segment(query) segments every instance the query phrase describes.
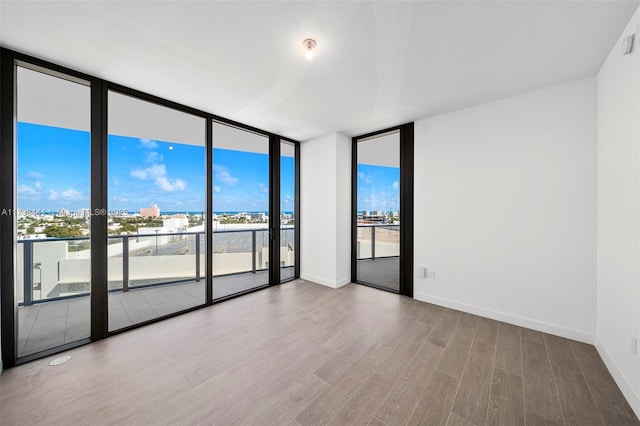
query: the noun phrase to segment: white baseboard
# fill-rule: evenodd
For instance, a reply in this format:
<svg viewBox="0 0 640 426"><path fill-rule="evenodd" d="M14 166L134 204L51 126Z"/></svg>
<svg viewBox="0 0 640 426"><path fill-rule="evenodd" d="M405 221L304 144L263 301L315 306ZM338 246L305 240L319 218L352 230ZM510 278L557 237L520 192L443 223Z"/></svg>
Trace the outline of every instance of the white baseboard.
<svg viewBox="0 0 640 426"><path fill-rule="evenodd" d="M325 279L326 278L319 277L304 273L301 273L300 276L301 279L326 286L332 288L336 289L341 287L349 283L350 283L350 278L344 278L337 281Z"/></svg>
<svg viewBox="0 0 640 426"><path fill-rule="evenodd" d="M599 354L613 378L634 411L636 416L640 417L640 396L633 389L620 370L618 366L609 353L606 348L597 336L595 338L595 346Z"/></svg>
<svg viewBox="0 0 640 426"><path fill-rule="evenodd" d="M350 277L346 277L341 279L336 282L336 288L339 288L344 286L350 283L351 282L351 278Z"/></svg>
<svg viewBox="0 0 640 426"><path fill-rule="evenodd" d="M422 293L416 292L413 297L417 300L434 304L504 322L571 339L590 344L594 344L594 336L591 334L547 323L485 308L438 297Z"/></svg>

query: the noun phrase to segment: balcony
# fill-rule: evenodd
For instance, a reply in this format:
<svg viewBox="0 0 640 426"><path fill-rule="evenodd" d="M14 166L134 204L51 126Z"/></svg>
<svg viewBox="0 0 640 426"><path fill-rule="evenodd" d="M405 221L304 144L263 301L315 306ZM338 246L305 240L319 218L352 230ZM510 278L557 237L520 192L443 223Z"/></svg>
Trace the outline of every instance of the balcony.
<svg viewBox="0 0 640 426"><path fill-rule="evenodd" d="M357 257L357 277L359 282L380 286L398 291L399 289L399 263L400 225L358 225L357 230L357 245L356 249Z"/></svg>
<svg viewBox="0 0 640 426"><path fill-rule="evenodd" d="M205 300L205 236L203 232L136 235L109 237L108 248L109 330L113 331L139 323L204 304ZM18 240L17 259L18 263L16 293L18 300L18 358L90 336L90 244L88 238ZM247 230L213 231L213 298L218 299L268 284L268 229ZM294 277L295 254L294 247L295 228L281 229L281 280Z"/></svg>

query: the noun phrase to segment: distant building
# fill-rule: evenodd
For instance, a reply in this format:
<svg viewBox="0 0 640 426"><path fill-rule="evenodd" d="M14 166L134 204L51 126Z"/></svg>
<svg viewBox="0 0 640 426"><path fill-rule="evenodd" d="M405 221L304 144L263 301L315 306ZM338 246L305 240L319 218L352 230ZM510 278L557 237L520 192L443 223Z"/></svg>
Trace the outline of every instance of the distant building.
<svg viewBox="0 0 640 426"><path fill-rule="evenodd" d="M64 208L60 208L58 211L58 216L60 216L64 217L69 216L70 211Z"/></svg>
<svg viewBox="0 0 640 426"><path fill-rule="evenodd" d="M171 243L171 237L165 234L169 234L169 230L163 227L142 227L138 229L138 236L137 241L142 243L143 242L147 242L149 246L155 245L162 246Z"/></svg>
<svg viewBox="0 0 640 426"><path fill-rule="evenodd" d="M140 216L144 218L156 218L160 217L160 211L156 203L150 208L141 208L140 211Z"/></svg>
<svg viewBox="0 0 640 426"><path fill-rule="evenodd" d="M361 220L365 223L376 224L380 224L387 223L387 216L383 214L364 214ZM381 213L377 211L375 212L370 212L373 213Z"/></svg>
<svg viewBox="0 0 640 426"><path fill-rule="evenodd" d="M75 212L75 217L78 218L89 218L91 215L91 210L87 208L82 208L84 209L80 209Z"/></svg>
<svg viewBox="0 0 640 426"><path fill-rule="evenodd" d="M170 218L164 219L163 222L163 228L166 228L170 232L181 231L185 231L189 226L189 219L184 215L175 215Z"/></svg>
<svg viewBox="0 0 640 426"><path fill-rule="evenodd" d="M249 219L253 222L263 222L261 223L267 222L269 218L267 214L263 212L259 212L261 213L252 213L249 215Z"/></svg>

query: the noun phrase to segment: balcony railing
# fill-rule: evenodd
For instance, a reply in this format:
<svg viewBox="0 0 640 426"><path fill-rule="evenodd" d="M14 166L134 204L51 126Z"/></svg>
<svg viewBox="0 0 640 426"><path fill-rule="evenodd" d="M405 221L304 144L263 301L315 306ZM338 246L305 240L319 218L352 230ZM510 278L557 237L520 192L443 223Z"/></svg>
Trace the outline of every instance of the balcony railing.
<svg viewBox="0 0 640 426"><path fill-rule="evenodd" d="M110 292L130 290L161 285L202 281L205 274L204 232L158 233L153 234L108 236L108 288ZM18 300L26 306L36 303L90 295L90 246L88 237L74 238L55 238L18 240ZM268 270L269 230L264 229L213 231L214 277L264 271ZM295 264L294 239L295 227L281 229L281 267L291 267ZM34 292L39 292L36 298Z"/></svg>
<svg viewBox="0 0 640 426"><path fill-rule="evenodd" d="M357 259L361 260L365 259L369 259L373 260L377 258L395 257L399 256L400 230L400 225L378 224L357 225Z"/></svg>

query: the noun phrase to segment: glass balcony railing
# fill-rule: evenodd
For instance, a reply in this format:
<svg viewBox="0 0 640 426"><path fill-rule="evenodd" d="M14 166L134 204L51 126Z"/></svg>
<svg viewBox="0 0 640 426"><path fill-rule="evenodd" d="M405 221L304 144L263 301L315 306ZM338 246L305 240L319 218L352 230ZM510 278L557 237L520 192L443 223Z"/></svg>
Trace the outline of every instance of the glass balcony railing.
<svg viewBox="0 0 640 426"><path fill-rule="evenodd" d="M108 240L108 287L110 292L125 292L136 289L163 285L203 281L205 275L205 232L183 232L112 236ZM28 239L18 241L17 256L16 293L19 305L28 306L36 303L85 296L90 294L90 240L86 238L68 238ZM214 278L245 273L257 273L269 269L269 229L252 229L246 230L213 231L213 264ZM295 261L294 237L295 227L281 229L281 268L293 268Z"/></svg>
<svg viewBox="0 0 640 426"><path fill-rule="evenodd" d="M400 225L379 225L367 224L367 225L357 225L357 234L356 245L357 259L371 259L391 257L398 257L400 254L399 250L400 240Z"/></svg>

